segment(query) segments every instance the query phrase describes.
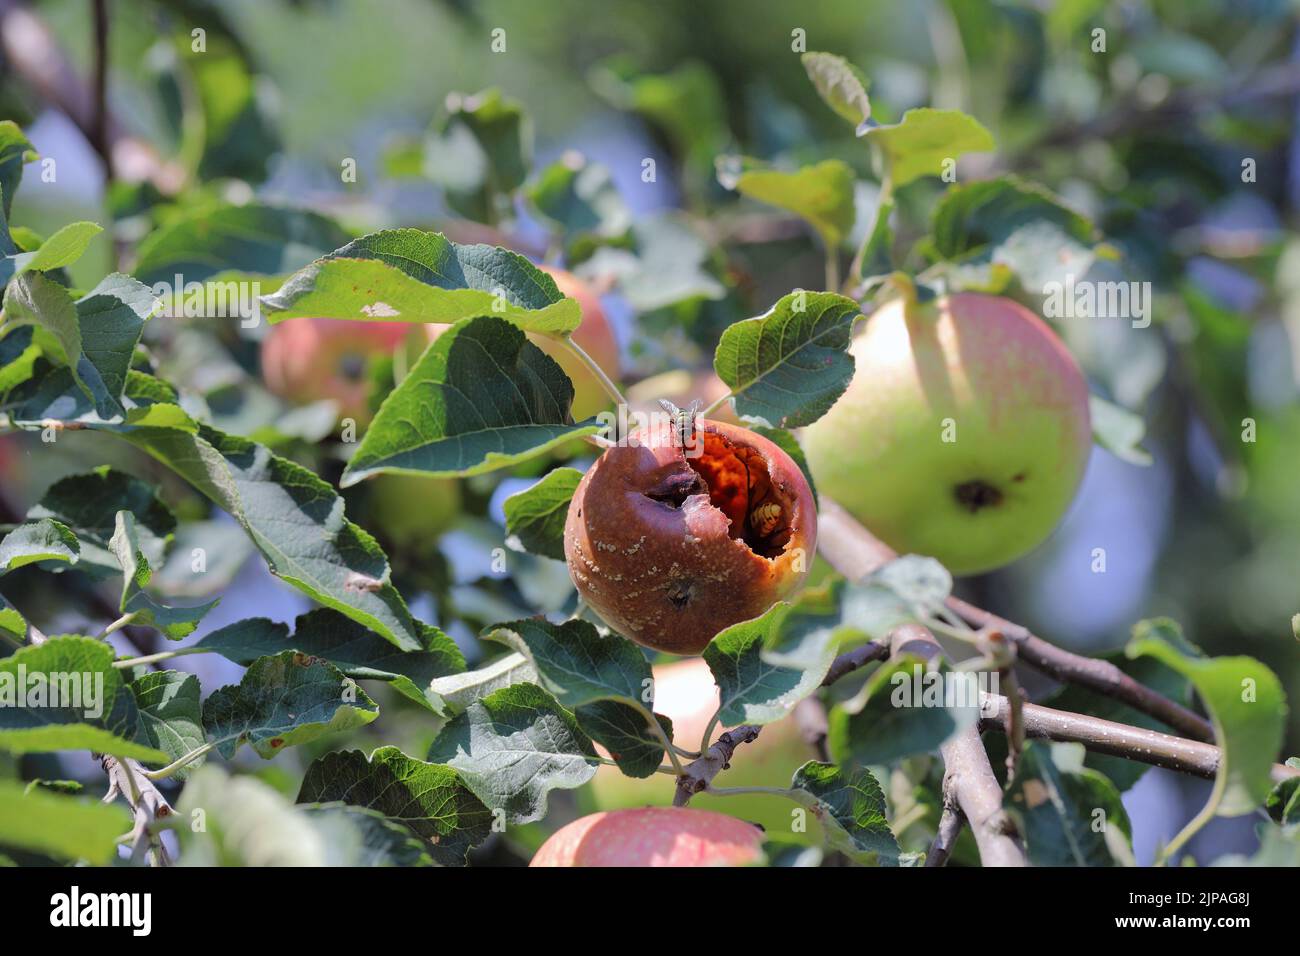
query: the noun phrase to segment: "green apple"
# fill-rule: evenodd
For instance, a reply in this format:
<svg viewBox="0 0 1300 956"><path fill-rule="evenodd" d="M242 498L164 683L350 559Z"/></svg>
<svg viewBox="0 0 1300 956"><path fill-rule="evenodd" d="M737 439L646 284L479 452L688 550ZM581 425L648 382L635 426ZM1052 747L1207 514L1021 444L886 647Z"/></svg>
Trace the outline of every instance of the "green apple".
<svg viewBox="0 0 1300 956"><path fill-rule="evenodd" d="M763 831L749 823L729 815L692 808L646 808L594 813L571 822L552 835L539 849L530 862L530 867L701 867L750 865L762 860Z"/></svg>
<svg viewBox="0 0 1300 956"><path fill-rule="evenodd" d="M423 549L454 524L461 511L462 499L459 481L455 479L426 477L421 475L395 473L376 476L367 482L366 524L371 523L391 543L401 548Z"/></svg>
<svg viewBox="0 0 1300 956"><path fill-rule="evenodd" d="M978 573L1002 566L1032 550L1050 536L1071 503L1085 471L1091 444L1088 386L1078 364L1054 332L1028 309L1006 298L964 292L922 304L907 296L890 302L869 318L850 348L856 364L852 384L826 415L804 430L803 446L819 492L835 500L896 551L934 556L956 574Z"/></svg>
<svg viewBox="0 0 1300 956"><path fill-rule="evenodd" d="M685 750L698 750L703 733L718 708L718 691L709 668L700 657L654 667L654 710L673 720L674 743ZM787 788L796 769L817 756L805 741L792 717L764 726L757 740L738 748L730 767L715 781L722 787L757 786ZM630 778L613 766L601 765L586 792L597 809L671 805L675 789L675 778L661 773L645 779ZM692 806L711 809L762 824L772 834L802 839L803 835L790 833L792 804L778 796L759 794L716 796L701 793L693 798ZM718 727L712 735L715 740L724 728Z"/></svg>

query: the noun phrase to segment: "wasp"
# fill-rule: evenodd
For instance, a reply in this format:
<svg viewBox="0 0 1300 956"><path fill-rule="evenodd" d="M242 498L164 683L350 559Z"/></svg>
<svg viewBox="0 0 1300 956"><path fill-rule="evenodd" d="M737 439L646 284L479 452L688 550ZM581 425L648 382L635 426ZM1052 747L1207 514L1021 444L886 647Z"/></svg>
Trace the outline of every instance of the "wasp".
<svg viewBox="0 0 1300 956"><path fill-rule="evenodd" d="M749 522L756 533L761 537L767 537L777 528L783 517L781 505L775 502L767 502L756 507L749 515Z"/></svg>

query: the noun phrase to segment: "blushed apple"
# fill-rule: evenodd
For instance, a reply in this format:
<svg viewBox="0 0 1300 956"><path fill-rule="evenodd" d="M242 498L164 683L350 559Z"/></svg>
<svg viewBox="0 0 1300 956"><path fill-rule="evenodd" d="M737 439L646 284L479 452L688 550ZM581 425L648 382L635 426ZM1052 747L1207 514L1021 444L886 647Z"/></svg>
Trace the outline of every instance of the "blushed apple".
<svg viewBox="0 0 1300 956"><path fill-rule="evenodd" d="M819 492L835 500L896 551L934 556L958 575L999 568L1033 549L1049 536L1069 507L1084 474L1091 446L1088 386L1076 361L1053 331L1028 309L1004 297L964 293L920 304L906 297L892 301L871 316L850 349L857 365L851 385L828 413L805 429L801 440Z"/></svg>
<svg viewBox="0 0 1300 956"><path fill-rule="evenodd" d="M540 847L530 863L530 867L670 867L743 866L760 862L763 858L763 832L752 824L724 814L690 808L646 808L595 813L581 818L561 828Z"/></svg>

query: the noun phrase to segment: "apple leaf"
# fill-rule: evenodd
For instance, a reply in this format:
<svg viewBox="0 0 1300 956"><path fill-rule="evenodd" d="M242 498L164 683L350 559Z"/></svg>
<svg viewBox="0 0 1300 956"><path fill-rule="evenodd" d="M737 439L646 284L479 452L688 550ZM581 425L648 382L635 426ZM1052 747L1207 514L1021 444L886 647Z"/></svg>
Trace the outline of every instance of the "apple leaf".
<svg viewBox="0 0 1300 956"><path fill-rule="evenodd" d="M27 513L28 520L50 518L67 525L80 540L80 570L94 569L117 574L122 569L116 556L109 548L109 543L117 528L117 513L124 511L133 515L139 548L151 565L162 562L167 539L171 537L177 526L176 518L151 485L106 465L89 472L71 475L56 481Z"/></svg>
<svg viewBox="0 0 1300 956"><path fill-rule="evenodd" d="M643 711L620 700L605 699L591 702L575 708L574 715L581 730L606 749L623 774L636 778L647 778L653 775L662 763L666 752L661 737L651 729ZM673 739L673 722L663 714L653 714L668 741Z"/></svg>
<svg viewBox="0 0 1300 956"><path fill-rule="evenodd" d="M120 609L123 613L132 615L135 622L155 627L169 639L178 640L192 633L205 615L217 605L218 599L196 607L173 607L164 605L152 598L144 589L152 576L152 569L140 546L133 513L124 510L117 513L115 532L108 545L118 560L123 576Z"/></svg>
<svg viewBox="0 0 1300 956"><path fill-rule="evenodd" d="M822 595L807 592L793 603L779 602L761 617L731 626L715 636L702 653L720 690L720 721L725 726L769 723L788 715L799 701L815 691L825 676L837 650L836 629L840 623L838 607ZM802 666L791 666L779 662L784 654Z"/></svg>
<svg viewBox="0 0 1300 956"><path fill-rule="evenodd" d="M168 756L158 749L136 742L140 711L119 670L113 667L114 654L111 645L93 638L72 635L51 637L43 643L22 647L0 661L0 750L18 754L65 750L87 750L151 762L165 762Z"/></svg>
<svg viewBox="0 0 1300 956"><path fill-rule="evenodd" d="M494 316L463 320L437 338L397 388L388 395L345 470L341 483L344 488L380 472L395 471L447 477L479 474L520 462L565 442L601 430L597 423L570 424L574 387L558 364L529 341L520 329Z"/></svg>
<svg viewBox="0 0 1300 956"><path fill-rule="evenodd" d="M3 201L0 206L6 219L10 216L13 199L21 180L24 164L37 160L39 156L18 125L11 120L2 120L0 124L0 191Z"/></svg>
<svg viewBox="0 0 1300 956"><path fill-rule="evenodd" d="M529 488L508 497L504 503L507 533L516 537L524 549L530 553L564 561L563 535L569 504L582 477L582 472L572 468L555 468Z"/></svg>
<svg viewBox="0 0 1300 956"><path fill-rule="evenodd" d="M442 717L449 717L464 711L470 704L500 689L522 682L536 682L537 674L528 658L512 651L477 669L434 679L430 684L426 692L431 708Z"/></svg>
<svg viewBox="0 0 1300 956"><path fill-rule="evenodd" d="M336 667L325 660L286 650L274 656L259 658L249 667L239 684L219 688L205 700L203 717L206 734L225 758L230 759L242 743L249 743L262 758L269 759L288 746L304 743L330 733L352 729L373 721L378 715L378 706Z"/></svg>
<svg viewBox="0 0 1300 956"><path fill-rule="evenodd" d="M636 645L616 634L603 635L589 622L577 618L558 625L542 619L526 619L487 627L482 636L506 645L529 660L537 674L537 683L570 710L595 700L616 699L649 705L650 701L644 699L652 685L650 665Z"/></svg>
<svg viewBox="0 0 1300 956"><path fill-rule="evenodd" d="M1287 825L1300 824L1300 773L1276 784L1266 801L1265 807L1271 817L1278 823ZM1300 757L1291 757L1286 762L1287 767L1300 771Z"/></svg>
<svg viewBox="0 0 1300 956"><path fill-rule="evenodd" d="M505 97L495 88L468 96L455 92L448 97L448 114L425 142L422 171L443 189L448 205L464 216L480 222L490 221L497 212L498 197L512 192L524 182L532 162L532 129L524 109L518 101Z"/></svg>
<svg viewBox="0 0 1300 956"><path fill-rule="evenodd" d="M404 828L374 811L342 804L292 804L286 797L256 777L228 775L222 768L210 765L195 773L183 792L176 810L187 817L202 809L207 825L201 829L182 827L179 834L183 849L182 860L185 865L210 866L348 866L426 866L432 863L427 845Z"/></svg>
<svg viewBox="0 0 1300 956"><path fill-rule="evenodd" d="M822 100L839 116L855 126L859 136L867 130L866 121L871 116L871 107L866 90L868 82L861 72L843 57L823 52L806 52L800 57L804 68Z"/></svg>
<svg viewBox="0 0 1300 956"><path fill-rule="evenodd" d="M1081 243L1091 243L1097 240L1095 228L1090 221L1045 187L1024 181L1014 176L1005 176L994 179L950 186L934 209L931 230L933 249L943 259L958 259L979 251L996 247L1025 225L1046 221L1060 227L1064 234Z"/></svg>
<svg viewBox="0 0 1300 956"><path fill-rule="evenodd" d="M1139 414L1103 399L1094 394L1089 395L1089 407L1093 438L1097 444L1127 463L1142 466L1149 466L1153 460L1151 454L1141 447L1140 443L1145 436L1145 422Z"/></svg>
<svg viewBox="0 0 1300 956"><path fill-rule="evenodd" d="M854 260L851 273L865 282L863 292L871 290L895 271L893 252L894 232L891 221L896 205L893 199L882 195L876 209L874 220Z"/></svg>
<svg viewBox="0 0 1300 956"><path fill-rule="evenodd" d="M141 714L136 739L167 754L168 762L173 762L203 745L206 740L203 727L200 681L194 674L169 670L143 673L129 685ZM173 773L173 779L184 781L202 762L203 758L198 758Z"/></svg>
<svg viewBox="0 0 1300 956"><path fill-rule="evenodd" d="M263 618L251 618L228 625L205 636L196 646L217 653L237 663L247 665L261 657L292 650L328 661L349 678L388 681L399 693L429 709L435 709L429 697L429 687L437 678L459 674L465 670L464 657L453 641L438 629L417 621L425 646L423 650L403 651L361 624L331 609L317 609L297 618L292 637L286 625Z"/></svg>
<svg viewBox="0 0 1300 956"><path fill-rule="evenodd" d="M1078 744L1051 744L1029 740L1021 752L1015 774L1004 797L1004 807L1016 821L1030 861L1034 866L1108 866L1133 865L1130 822L1116 787L1100 773L1083 766L1084 748Z"/></svg>
<svg viewBox="0 0 1300 956"><path fill-rule="evenodd" d="M979 716L979 685L975 674L944 671L937 701L924 696L927 665L921 659L905 656L880 665L856 696L830 710L827 743L835 763L849 763L860 766L888 764L907 757L935 751L955 733L976 723ZM964 681L963 690L950 702L944 694L958 680Z"/></svg>
<svg viewBox="0 0 1300 956"><path fill-rule="evenodd" d="M103 230L97 223L81 221L65 225L44 241L34 250L5 256L0 263L0 285L17 275L30 271L46 272L62 268L75 262L81 257L91 240Z"/></svg>
<svg viewBox="0 0 1300 956"><path fill-rule="evenodd" d="M630 211L619 194L607 167L596 163L589 163L580 154L566 153L563 157L540 171L536 182L526 190L529 200L538 213L568 235L591 234L605 239L623 236L632 224Z"/></svg>
<svg viewBox="0 0 1300 956"><path fill-rule="evenodd" d="M921 177L943 175L945 160L953 160L966 152L987 152L995 149L995 142L987 129L972 117L960 111L928 108L907 110L899 123L872 127L861 134L880 149L891 184L897 189Z"/></svg>
<svg viewBox="0 0 1300 956"><path fill-rule="evenodd" d="M878 583L891 590L913 610L913 614L919 618L931 617L940 613L952 591L953 583L951 575L941 563L933 558L916 555L902 555L876 570L867 581Z"/></svg>
<svg viewBox="0 0 1300 956"><path fill-rule="evenodd" d="M809 810L823 826L828 845L858 863L892 866L898 865L900 848L887 820L884 794L873 775L865 769L850 773L830 764L810 761L796 771L791 781L792 795L797 802Z"/></svg>
<svg viewBox="0 0 1300 956"><path fill-rule="evenodd" d="M350 241L348 233L331 220L314 212L253 203L242 205L222 204L213 207L204 204L157 228L141 242L133 274L145 284L173 283L175 276L182 275L186 282L202 282L225 274L280 276L294 271Z"/></svg>
<svg viewBox="0 0 1300 956"><path fill-rule="evenodd" d="M1213 723L1216 743L1223 749L1209 803L1221 817L1246 815L1265 802L1272 790L1271 771L1274 757L1281 748L1287 711L1284 692L1275 674L1257 660L1244 656L1209 658L1188 655L1178 624L1166 618L1139 622L1125 651L1129 657L1151 656L1186 677L1196 689Z"/></svg>
<svg viewBox="0 0 1300 956"><path fill-rule="evenodd" d="M82 860L97 866L107 866L117 857L117 839L130 828L130 818L121 806L107 805L100 801L51 793L42 788L29 791L19 782L0 779L0 845L71 861Z"/></svg>
<svg viewBox="0 0 1300 956"><path fill-rule="evenodd" d="M0 402L4 401L8 393L14 388L31 379L38 361L44 352L34 338L33 327L28 325L18 327L6 332L0 332Z"/></svg>
<svg viewBox="0 0 1300 956"><path fill-rule="evenodd" d="M398 321L451 324L467 318L492 315L526 330L558 337L571 332L581 324L581 310L576 300L564 297L551 277L514 252L487 245L459 245L438 234L409 228L382 231L364 236L311 263L289 278L276 293L262 298L272 323L296 317L310 316L368 321Z"/></svg>
<svg viewBox="0 0 1300 956"><path fill-rule="evenodd" d="M519 683L496 691L469 706L442 729L428 752L427 761L455 768L464 782L488 808L504 811L510 823L530 823L546 816L548 793L553 789L573 789L586 783L596 774L595 750L586 734L580 729L573 715L562 708L551 695L533 683Z"/></svg>
<svg viewBox="0 0 1300 956"><path fill-rule="evenodd" d="M32 563L48 560L54 560L75 564L79 560L81 548L76 536L65 524L50 518L42 518L19 525L0 540L0 572L10 571Z"/></svg>
<svg viewBox="0 0 1300 956"><path fill-rule="evenodd" d="M855 217L854 190L854 176L851 167L839 160L827 160L792 171L776 169L760 161L738 156L722 156L717 161L718 179L723 186L764 203L796 213L812 226L826 249L835 251L852 229Z"/></svg>
<svg viewBox="0 0 1300 956"><path fill-rule="evenodd" d="M27 639L28 625L24 617L0 595L0 637L6 638L18 646L25 644Z"/></svg>
<svg viewBox="0 0 1300 956"><path fill-rule="evenodd" d="M349 805L370 808L432 843L431 856L444 865L464 865L467 851L482 842L490 835L494 816L465 784L457 771L450 767L421 761L403 754L398 748L389 746L377 749L368 757L360 751L336 751L317 759L308 769L297 799L298 803L341 801Z"/></svg>
<svg viewBox="0 0 1300 956"><path fill-rule="evenodd" d="M26 272L11 281L4 292L4 308L7 328L17 324L32 324L52 334L77 382L94 403L97 414L106 419L125 414L121 402L130 364L145 322L160 305L149 289L128 276L112 273L78 301L44 272Z"/></svg>
<svg viewBox="0 0 1300 956"><path fill-rule="evenodd" d="M826 413L847 387L853 375L854 361L847 351L853 323L861 313L856 301L835 294L798 291L782 297L767 314L730 325L720 339L713 363L719 377L731 388L737 414L770 426L790 428L811 424Z"/></svg>

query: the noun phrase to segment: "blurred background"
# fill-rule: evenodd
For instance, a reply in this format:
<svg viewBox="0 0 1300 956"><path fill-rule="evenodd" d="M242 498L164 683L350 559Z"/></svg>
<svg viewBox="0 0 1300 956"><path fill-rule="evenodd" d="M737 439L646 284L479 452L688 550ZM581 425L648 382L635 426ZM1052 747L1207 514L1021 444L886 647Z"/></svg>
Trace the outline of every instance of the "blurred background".
<svg viewBox="0 0 1300 956"><path fill-rule="evenodd" d="M1073 322L1060 327L1099 393L1146 418L1152 465L1138 466L1097 448L1074 509L1049 543L1003 572L961 583L964 594L1055 642L1089 654L1116 650L1139 618L1169 614L1209 654L1248 653L1267 663L1290 689L1300 687L1300 658L1290 619L1300 608L1300 150L1295 121L1300 105L1299 4L1285 0L913 0L578 2L247 0L0 0L0 117L17 121L56 174L29 167L10 220L44 235L77 218L112 227L70 271L83 288L115 268L140 269L139 241L152 231L229 203L263 202L315 209L353 233L407 224L500 243L578 272L598 291L619 343L625 385L675 370L706 375L714 342L730 322L761 313L793 287L821 288L822 254L800 220L728 193L716 179L714 157L738 152L790 167L836 157L855 169L857 217L845 254L860 245L874 215L879 179L862 141L818 99L791 43L846 56L868 79L874 120L887 124L918 105L966 110L994 133L998 151L961 159L960 182L1011 171L1049 187L1097 223L1132 279L1153 283L1153 327L1134 330L1126 320ZM484 654L474 635L483 624L572 605L563 564L513 553L504 573L491 560L503 537L501 502L548 467L545 463L421 491L410 507L442 512L435 536L406 543L379 528L415 612L455 636L473 662ZM0 438L0 486L7 509L21 515L59 477L109 462L160 484L170 505L221 541L221 574L190 594L180 569L159 573L163 591L182 596L231 595L194 636L252 614L290 621L308 604L270 578L233 525L159 468L95 435L46 447L33 435ZM331 416L297 415L259 385L259 329L151 328L171 375L202 392L220 427L254 436L336 480L339 466ZM447 132L495 88L535 170L492 196ZM1152 770L1125 794L1140 863L1202 806L1209 786ZM97 583L18 573L4 579L5 595L43 606L50 633L85 630ZM356 734L358 747L393 741L418 754L434 734L425 713L388 694L384 718ZM899 245L922 235L942 183L925 178L899 191ZM1192 844L1202 861L1253 847L1253 818L1215 821ZM240 764L294 793L313 746L265 763L245 751ZM547 201L542 173L588 172L579 215ZM175 664L200 673L205 691L239 678L236 665L191 656ZM263 273L283 275L324 251L306 241ZM111 129L91 120L101 70ZM370 529L365 488L349 494L349 513ZM107 46L96 54L95 12L108 18ZM89 765L59 767L44 776L95 776ZM1287 754L1300 751L1300 718L1293 712ZM1095 572L1094 549L1106 549L1105 573ZM1070 264L1042 262L1044 280ZM149 632L128 635L151 650ZM201 29L205 55L191 55ZM1032 291L1010 289L1033 307Z"/></svg>

